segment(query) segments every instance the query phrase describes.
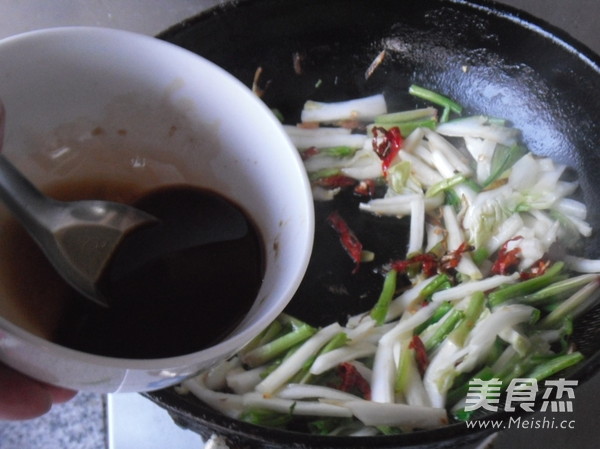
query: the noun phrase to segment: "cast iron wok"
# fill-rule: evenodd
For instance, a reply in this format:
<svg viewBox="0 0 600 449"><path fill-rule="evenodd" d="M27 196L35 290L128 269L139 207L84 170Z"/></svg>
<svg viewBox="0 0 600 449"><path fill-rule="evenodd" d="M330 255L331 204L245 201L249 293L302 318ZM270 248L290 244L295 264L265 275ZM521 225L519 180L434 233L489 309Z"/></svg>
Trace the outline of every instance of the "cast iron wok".
<svg viewBox="0 0 600 449"><path fill-rule="evenodd" d="M597 230L600 224L600 189L596 185L600 162L597 146L600 141L600 58L567 36L522 13L493 3L440 0L259 0L237 2L205 12L164 32L159 37L205 56L250 85L259 66L263 71L258 85L265 90L264 101L281 112L288 123L297 123L302 104L308 99L332 101L383 92L392 110L416 107L421 105L406 94L411 83L430 88L454 98L470 112L506 118L523 131L523 141L537 154L546 155L572 167L581 182L582 199L590 205L589 221ZM316 204L317 220L314 254L307 275L287 311L315 325L323 325L369 309L380 291L381 274L366 268L352 275L352 263L323 219L330 210L338 208L365 245L378 255L374 267L402 254L394 254L389 248L403 248L408 223L356 213L355 199L348 194L331 203ZM182 396L170 389L147 394L150 399L169 411L175 422L207 437L214 432L227 438L232 447L307 447L330 448L456 447L483 436L459 423L438 430L391 436L356 438L315 436L263 428L226 418L190 396ZM565 375L583 381L594 373L600 364L600 311L598 307L576 323L575 344L588 357L586 361ZM600 236L597 232L580 252L587 257L600 257ZM373 59L384 49L387 53L382 63L368 78L364 76ZM506 419L508 415L500 411L493 418Z"/></svg>

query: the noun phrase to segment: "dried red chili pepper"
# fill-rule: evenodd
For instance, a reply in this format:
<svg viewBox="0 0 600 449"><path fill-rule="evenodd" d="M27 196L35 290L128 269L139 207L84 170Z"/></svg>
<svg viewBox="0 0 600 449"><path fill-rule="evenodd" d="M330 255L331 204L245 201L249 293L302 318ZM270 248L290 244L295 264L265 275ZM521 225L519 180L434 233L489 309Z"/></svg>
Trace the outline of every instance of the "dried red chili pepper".
<svg viewBox="0 0 600 449"><path fill-rule="evenodd" d="M387 176L388 170L390 168L391 164L399 152L403 144L403 140L399 127L393 127L388 130L381 127L373 127L373 149L382 161L382 169L384 176ZM383 133L383 141L378 142L379 133Z"/></svg>
<svg viewBox="0 0 600 449"><path fill-rule="evenodd" d="M341 244L351 258L356 264L353 272L357 271L360 265L363 247L362 244L348 225L345 220L341 217L337 211L333 211L329 215L327 219L328 222L338 234Z"/></svg>
<svg viewBox="0 0 600 449"><path fill-rule="evenodd" d="M523 280L534 278L540 276L544 274L551 263L549 260L539 259L527 270L521 272L520 277Z"/></svg>
<svg viewBox="0 0 600 449"><path fill-rule="evenodd" d="M369 400L371 399L371 389L368 382L358 371L355 366L347 362L339 364L337 370L341 380L341 384L337 388L342 391L346 392L350 392L354 390L358 391L364 399Z"/></svg>
<svg viewBox="0 0 600 449"><path fill-rule="evenodd" d="M491 269L492 273L500 275L506 275L516 271L520 260L521 249L518 247L513 248L512 250L508 250L509 243L524 238L521 236L517 236L505 242L499 250L497 259L494 263Z"/></svg>
<svg viewBox="0 0 600 449"><path fill-rule="evenodd" d="M425 346L422 341L418 335L414 335L411 340L409 344L409 349L414 350L415 354L415 358L421 377L424 374L429 364L429 358L426 351Z"/></svg>
<svg viewBox="0 0 600 449"><path fill-rule="evenodd" d="M315 156L321 152L314 146L310 147L305 150L301 152L301 159L304 160L310 159L311 157Z"/></svg>
<svg viewBox="0 0 600 449"><path fill-rule="evenodd" d="M375 182L371 179L366 179L368 180L363 180L358 183L354 190L355 194L362 196L372 197L375 193Z"/></svg>
<svg viewBox="0 0 600 449"><path fill-rule="evenodd" d="M442 257L440 263L440 270L443 272L448 272L456 268L460 262L464 253L470 251L472 251L473 247L469 245L464 241L455 251L450 252Z"/></svg>
<svg viewBox="0 0 600 449"><path fill-rule="evenodd" d="M427 278L436 274L438 270L439 260L434 254L428 253L424 254L418 254L404 260L398 260L391 263L392 268L399 272L406 273L412 266L416 267L420 266L421 270Z"/></svg>
<svg viewBox="0 0 600 449"><path fill-rule="evenodd" d="M436 257L432 254L427 253L421 256L422 271L425 276L428 277L434 276L438 271L438 267L439 263Z"/></svg>
<svg viewBox="0 0 600 449"><path fill-rule="evenodd" d="M405 260L400 260L392 261L391 265L392 266L390 267L398 272L404 273L409 270L410 266L416 264L416 262L411 259L403 259Z"/></svg>

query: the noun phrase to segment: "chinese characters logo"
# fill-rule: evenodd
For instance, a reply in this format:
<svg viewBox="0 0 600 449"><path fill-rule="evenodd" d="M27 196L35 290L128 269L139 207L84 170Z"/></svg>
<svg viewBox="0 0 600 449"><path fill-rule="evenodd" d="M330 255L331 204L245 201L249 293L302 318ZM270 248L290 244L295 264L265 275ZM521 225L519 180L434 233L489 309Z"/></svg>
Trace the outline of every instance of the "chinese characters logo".
<svg viewBox="0 0 600 449"><path fill-rule="evenodd" d="M469 389L466 399L465 411L474 411L480 409L496 412L499 408L502 389L502 381L496 377L488 380L474 379L469 382ZM574 389L578 384L578 380L555 379L557 380L545 380L544 385L544 391L542 395L542 402L540 411L565 412L573 412ZM513 412L520 408L529 412L534 412L535 397L540 390L536 378L516 378L511 381L506 389L506 396L504 406L505 411Z"/></svg>

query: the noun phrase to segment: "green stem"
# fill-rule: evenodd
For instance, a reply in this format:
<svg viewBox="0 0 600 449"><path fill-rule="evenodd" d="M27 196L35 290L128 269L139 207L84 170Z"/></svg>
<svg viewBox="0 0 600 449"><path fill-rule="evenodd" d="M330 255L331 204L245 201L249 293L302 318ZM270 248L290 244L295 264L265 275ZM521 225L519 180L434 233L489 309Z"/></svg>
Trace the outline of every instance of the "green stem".
<svg viewBox="0 0 600 449"><path fill-rule="evenodd" d="M283 328L282 324L280 319L276 319L260 334L248 343L243 349L240 353L241 355L246 354L252 350L269 342L275 339L279 335Z"/></svg>
<svg viewBox="0 0 600 449"><path fill-rule="evenodd" d="M434 350L442 343L445 339L454 329L457 325L464 317L464 312L461 311L454 308L439 326L433 333L429 339L425 343L425 348L428 353Z"/></svg>
<svg viewBox="0 0 600 449"><path fill-rule="evenodd" d="M514 165L515 162L528 152L527 148L518 144L511 147L507 147L503 145L498 145L496 148L492 157L491 166L491 175L483 182L482 187L487 187L494 182L507 170Z"/></svg>
<svg viewBox="0 0 600 449"><path fill-rule="evenodd" d="M420 293L420 297L422 300L426 300L432 296L436 292L446 288L450 287L450 278L445 274L439 274L426 286L423 289Z"/></svg>
<svg viewBox="0 0 600 449"><path fill-rule="evenodd" d="M464 315L464 319L456 328L452 333L450 337L455 344L462 347L467 337L475 325L478 319L485 307L485 296L483 292L478 292L473 294L465 311Z"/></svg>
<svg viewBox="0 0 600 449"><path fill-rule="evenodd" d="M439 122L434 118L427 118L424 119L402 122L375 124L378 128L382 128L386 130L396 127L399 129L401 135L405 137L409 135L413 131L417 128L428 128L434 130ZM367 131L369 131L373 128L369 127Z"/></svg>
<svg viewBox="0 0 600 449"><path fill-rule="evenodd" d="M507 345L500 337L496 337L496 338L486 357L485 364L492 366L496 361L502 354L507 346Z"/></svg>
<svg viewBox="0 0 600 449"><path fill-rule="evenodd" d="M562 303L540 322L540 326L543 328L551 328L560 324L567 316L572 315L578 311L579 307L591 298L593 300L597 295L600 284L597 280L587 284Z"/></svg>
<svg viewBox="0 0 600 449"><path fill-rule="evenodd" d="M598 278L598 275L594 274L587 274L565 279L554 283L538 291L524 297L519 301L522 303L534 306L539 305L571 292L591 282Z"/></svg>
<svg viewBox="0 0 600 449"><path fill-rule="evenodd" d="M414 329L414 333L417 335L422 333L425 329L441 320L453 307L452 303L448 301L441 303L437 308L432 316L426 321Z"/></svg>
<svg viewBox="0 0 600 449"><path fill-rule="evenodd" d="M425 195L426 198L430 198L459 184L463 183L466 179L465 174L457 174L450 178L446 178L429 187L426 192Z"/></svg>
<svg viewBox="0 0 600 449"><path fill-rule="evenodd" d="M513 284L501 287L488 295L488 300L491 307L495 307L510 299L517 298L530 294L547 286L556 281L556 276L558 276L564 267L564 262L557 262L548 268L548 269L543 275Z"/></svg>
<svg viewBox="0 0 600 449"><path fill-rule="evenodd" d="M446 105L443 109L442 114L440 120L441 123L445 123L449 121L450 118L451 108L447 106Z"/></svg>
<svg viewBox="0 0 600 449"><path fill-rule="evenodd" d="M445 108L449 109L457 114L462 114L463 107L459 104L447 97L435 92L416 85L411 85L409 88L409 94L431 102Z"/></svg>
<svg viewBox="0 0 600 449"><path fill-rule="evenodd" d="M275 358L284 353L299 343L307 339L315 333L316 329L305 323L276 339L254 349L250 351L242 356L242 361L249 366L254 367L261 365Z"/></svg>
<svg viewBox="0 0 600 449"><path fill-rule="evenodd" d="M444 203L447 205L453 206L458 211L461 205L461 199L459 195L453 190L448 190L446 191L445 192L445 198Z"/></svg>
<svg viewBox="0 0 600 449"><path fill-rule="evenodd" d="M448 392L446 401L449 406L451 406L455 404L465 397L468 393L469 389L469 382L475 379L479 379L485 381L491 380L494 376L493 377L493 372L489 366L484 366L480 371L473 375L467 376L467 380L461 383L456 387L453 388Z"/></svg>
<svg viewBox="0 0 600 449"><path fill-rule="evenodd" d="M292 418L291 414L287 413L285 414L269 410L261 409L248 409L242 413L239 420L260 426L264 426L274 428L284 428L288 425Z"/></svg>
<svg viewBox="0 0 600 449"><path fill-rule="evenodd" d="M466 178L464 182L464 184L472 190L477 193L481 192L483 190L481 186L474 180L470 178Z"/></svg>
<svg viewBox="0 0 600 449"><path fill-rule="evenodd" d="M538 382L552 376L557 373L565 369L578 363L584 359L584 355L579 352L574 352L572 353L558 356L536 366L533 370L528 373L526 377L531 378L535 378Z"/></svg>
<svg viewBox="0 0 600 449"><path fill-rule="evenodd" d="M478 266L480 266L484 261L488 259L490 255L488 250L484 247L483 246L478 248L471 252L471 256L474 263Z"/></svg>
<svg viewBox="0 0 600 449"><path fill-rule="evenodd" d="M412 363L414 363L414 350L409 349L410 341L403 341L401 345L400 354L395 384L395 393L403 393L406 389L408 385L410 378L410 368Z"/></svg>
<svg viewBox="0 0 600 449"><path fill-rule="evenodd" d="M503 388L505 388L509 385L511 380L518 377L523 377L526 372L530 370L533 365L530 355L523 356L517 353L516 352L513 356L499 372L493 375L502 381Z"/></svg>
<svg viewBox="0 0 600 449"><path fill-rule="evenodd" d="M392 300L396 290L397 274L396 270L390 270L386 275L381 293L375 305L372 309L370 315L376 322L378 326L384 323L388 311L389 305Z"/></svg>

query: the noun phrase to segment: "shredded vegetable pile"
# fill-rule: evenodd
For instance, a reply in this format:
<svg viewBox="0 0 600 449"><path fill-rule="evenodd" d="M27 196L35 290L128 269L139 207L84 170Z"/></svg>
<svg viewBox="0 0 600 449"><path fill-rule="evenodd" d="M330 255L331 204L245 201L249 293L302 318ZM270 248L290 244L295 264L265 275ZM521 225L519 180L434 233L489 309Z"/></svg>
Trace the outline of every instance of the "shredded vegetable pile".
<svg viewBox="0 0 600 449"><path fill-rule="evenodd" d="M184 382L181 387L228 416L261 425L331 435L375 435L436 428L472 416L464 407L470 379L500 379L504 388L515 378L547 379L580 362L584 357L570 341L575 319L598 303L600 262L570 255L566 252L591 235L592 229L586 221L586 205L573 198L579 184L562 176L567 167L530 153L521 142L520 132L501 119L482 116L462 116L463 108L448 98L416 85L408 91L430 107L389 113L383 94L336 103L305 102L301 125L284 127L302 155L316 201L327 201L346 188L365 198L360 203L361 213L393 216L410 221L410 235L405 260L391 260L383 268L382 287L376 304L364 313L318 328L284 314L235 357ZM328 218L344 249L359 269L374 259L338 212Z"/></svg>

